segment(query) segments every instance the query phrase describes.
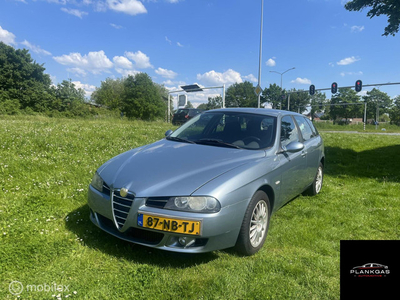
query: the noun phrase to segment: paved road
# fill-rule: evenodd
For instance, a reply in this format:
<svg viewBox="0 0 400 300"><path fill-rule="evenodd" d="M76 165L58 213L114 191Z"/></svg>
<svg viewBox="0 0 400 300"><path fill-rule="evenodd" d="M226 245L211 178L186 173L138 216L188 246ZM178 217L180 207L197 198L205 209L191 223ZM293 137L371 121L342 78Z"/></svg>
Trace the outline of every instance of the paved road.
<svg viewBox="0 0 400 300"><path fill-rule="evenodd" d="M372 134L383 135L387 135L400 136L400 133L395 133L377 132L367 132L349 131L325 131L319 130L320 132L333 133L341 133L358 134Z"/></svg>

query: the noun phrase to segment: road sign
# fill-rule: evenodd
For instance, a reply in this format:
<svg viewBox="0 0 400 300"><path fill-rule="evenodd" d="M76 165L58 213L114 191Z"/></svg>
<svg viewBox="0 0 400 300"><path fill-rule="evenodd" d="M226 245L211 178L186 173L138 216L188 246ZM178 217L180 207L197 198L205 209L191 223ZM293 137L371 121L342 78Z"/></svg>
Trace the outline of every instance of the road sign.
<svg viewBox="0 0 400 300"><path fill-rule="evenodd" d="M256 92L254 93L258 96L262 93L262 89L260 85L257 85L257 86L254 91Z"/></svg>
<svg viewBox="0 0 400 300"><path fill-rule="evenodd" d="M178 100L178 105L179 107L184 106L188 105L187 104L187 95L183 94L184 95L179 95Z"/></svg>

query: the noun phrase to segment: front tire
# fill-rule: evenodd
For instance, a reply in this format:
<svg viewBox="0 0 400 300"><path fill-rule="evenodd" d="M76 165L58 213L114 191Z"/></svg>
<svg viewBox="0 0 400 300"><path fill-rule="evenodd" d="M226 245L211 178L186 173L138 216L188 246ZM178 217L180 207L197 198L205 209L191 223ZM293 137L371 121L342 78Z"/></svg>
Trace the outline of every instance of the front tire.
<svg viewBox="0 0 400 300"><path fill-rule="evenodd" d="M255 254L260 250L264 243L268 232L270 216L271 215L269 198L265 192L261 191L257 191L252 198L246 211L235 248L241 254L248 256Z"/></svg>

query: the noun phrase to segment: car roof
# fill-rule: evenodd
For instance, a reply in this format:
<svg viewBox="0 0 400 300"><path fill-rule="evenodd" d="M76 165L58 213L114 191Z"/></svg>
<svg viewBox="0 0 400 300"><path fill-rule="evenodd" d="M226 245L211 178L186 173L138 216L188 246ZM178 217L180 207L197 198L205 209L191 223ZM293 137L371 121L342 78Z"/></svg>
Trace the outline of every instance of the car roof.
<svg viewBox="0 0 400 300"><path fill-rule="evenodd" d="M207 111L204 113L221 112L235 112L248 113L264 115L273 116L278 117L276 116L285 115L292 115L303 116L303 115L293 112L273 109L257 108L225 108L221 109L216 109Z"/></svg>

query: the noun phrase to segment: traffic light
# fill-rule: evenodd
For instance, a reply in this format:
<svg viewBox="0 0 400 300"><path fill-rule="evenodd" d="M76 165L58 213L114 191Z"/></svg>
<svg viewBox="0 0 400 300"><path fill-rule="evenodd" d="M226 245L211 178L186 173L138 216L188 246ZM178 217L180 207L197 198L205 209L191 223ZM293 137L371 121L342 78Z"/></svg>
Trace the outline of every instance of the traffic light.
<svg viewBox="0 0 400 300"><path fill-rule="evenodd" d="M336 94L337 92L338 86L336 82L333 82L331 86L331 92L332 94Z"/></svg>
<svg viewBox="0 0 400 300"><path fill-rule="evenodd" d="M360 92L362 89L362 82L361 80L357 80L355 84L355 88L356 92Z"/></svg>
<svg viewBox="0 0 400 300"><path fill-rule="evenodd" d="M309 92L309 93L311 96L315 94L315 85L310 85Z"/></svg>

